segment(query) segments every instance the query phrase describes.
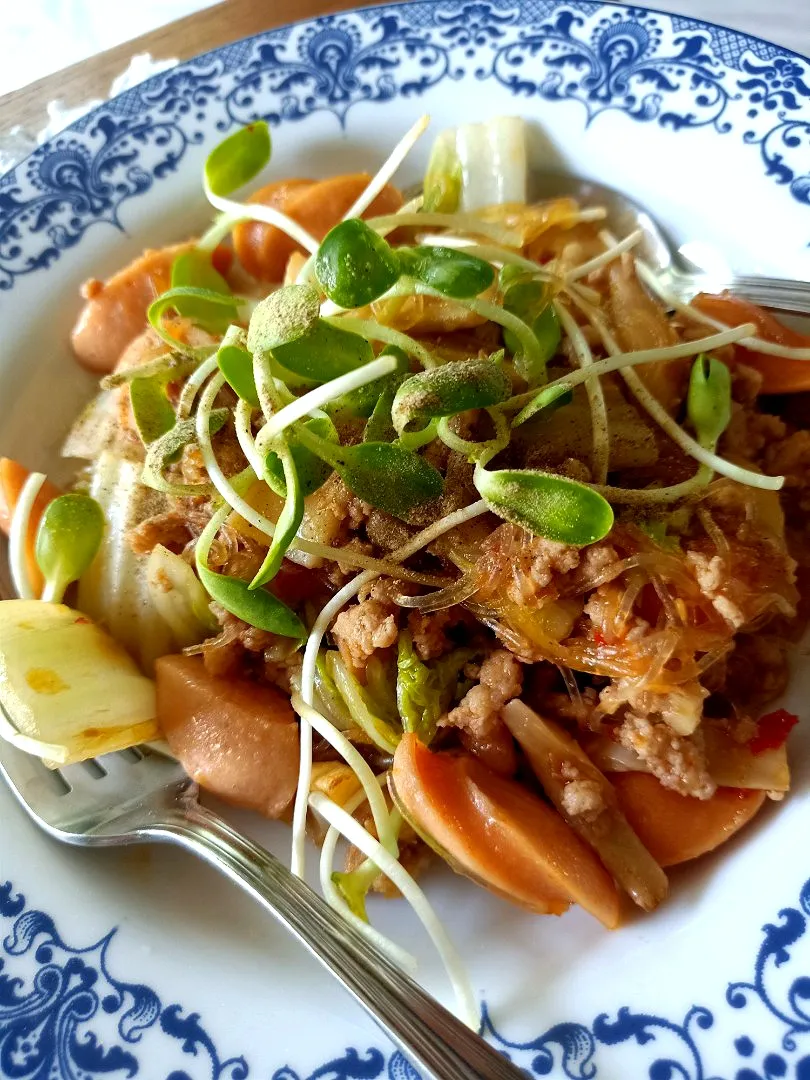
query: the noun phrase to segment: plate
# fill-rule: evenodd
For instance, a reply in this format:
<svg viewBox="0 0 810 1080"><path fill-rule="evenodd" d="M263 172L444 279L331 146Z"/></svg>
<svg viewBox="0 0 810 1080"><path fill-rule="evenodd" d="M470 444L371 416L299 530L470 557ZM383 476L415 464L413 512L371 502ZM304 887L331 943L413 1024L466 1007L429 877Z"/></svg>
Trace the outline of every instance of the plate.
<svg viewBox="0 0 810 1080"><path fill-rule="evenodd" d="M739 267L807 278L810 266L810 65L795 54L727 29L636 7L547 0L494 3L414 0L288 26L217 50L145 82L83 118L0 180L0 447L61 479L70 471L57 457L61 437L92 386L68 355L67 341L82 279L107 275L142 249L189 235L206 217L198 176L208 148L235 126L265 116L274 132L273 172L279 176L376 167L401 132L424 110L436 127L512 112L533 119L532 158L612 183L650 206L678 239L715 242ZM376 1080L416 1080L416 1073L303 952L231 886L181 852L156 848L98 852L64 849L38 833L3 790L0 859L0 1073L21 1080L143 1077L147 1080ZM810 760L807 736L793 736L794 792L715 856L673 874L673 896L663 909L609 934L578 909L558 919L533 917L438 869L426 879L429 893L469 964L487 1034L531 1076L596 1080L810 1077L810 860L806 846ZM418 952L424 984L447 1002L447 985L409 910L381 900L372 913L380 927ZM238 824L283 856L288 849L287 829L231 813ZM406 162L401 182L417 180L425 162L426 143ZM810 687L797 676L786 705L799 710Z"/></svg>

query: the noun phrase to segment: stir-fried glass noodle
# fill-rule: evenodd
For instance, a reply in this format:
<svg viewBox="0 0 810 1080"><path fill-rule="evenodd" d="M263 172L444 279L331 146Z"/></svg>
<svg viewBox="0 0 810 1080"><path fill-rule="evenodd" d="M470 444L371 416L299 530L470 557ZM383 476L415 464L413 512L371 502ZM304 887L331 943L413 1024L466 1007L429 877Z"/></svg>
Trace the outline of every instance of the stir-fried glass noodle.
<svg viewBox="0 0 810 1080"><path fill-rule="evenodd" d="M422 117L375 175L274 179L244 198L237 194L270 163L270 135L262 122L238 131L213 150L205 166L204 193L220 214L202 238L146 253L105 282L89 281L71 343L79 363L103 376L99 393L70 431L63 453L82 462L74 492L64 493L11 458L0 461L0 513L19 599L6 601L0 627L2 737L57 766L155 739L206 789L233 803L292 821L292 869L303 874L308 836L321 845L320 878L326 899L406 968L413 959L368 924L368 893L402 894L413 906L448 966L463 1016L476 1021L461 962L416 878L437 859L501 896L543 915L579 904L612 929L631 901L650 912L667 897L667 868L717 847L790 786L785 740L797 717L768 707L787 685L789 645L801 631L810 519L809 340L731 294L676 303L637 253L638 236L611 235L604 209L564 199L527 205L524 122L509 118L440 133L419 196L406 205L391 179L427 125Z"/></svg>

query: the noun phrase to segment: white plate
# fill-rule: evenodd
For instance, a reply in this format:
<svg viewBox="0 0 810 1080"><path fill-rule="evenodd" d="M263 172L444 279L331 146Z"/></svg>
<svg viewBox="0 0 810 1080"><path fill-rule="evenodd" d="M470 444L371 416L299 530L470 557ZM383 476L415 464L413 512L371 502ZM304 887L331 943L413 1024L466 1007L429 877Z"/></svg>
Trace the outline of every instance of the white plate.
<svg viewBox="0 0 810 1080"><path fill-rule="evenodd" d="M435 127L517 111L536 121L533 154L622 188L650 206L679 239L711 239L742 268L807 278L810 268L810 66L797 55L729 30L638 8L533 0L501 4L415 1L286 27L218 50L128 91L52 141L0 181L0 448L34 466L67 476L56 448L91 384L68 355L67 339L83 278L107 275L144 247L184 237L206 217L198 177L207 150L231 127L265 115L274 128L273 175L316 175L377 165L419 112L430 111ZM0 1074L18 1080L260 1078L279 1080L414 1080L415 1073L300 949L225 881L179 852L161 849L100 853L65 849L43 838L3 790L0 879L11 883L0 895ZM604 1080L810 1077L810 857L807 853L808 740L802 731L793 736L794 792L719 853L673 875L673 896L663 909L610 934L578 909L559 919L533 917L439 870L427 879L429 892L469 962L490 1034L532 1075ZM381 927L419 952L425 984L447 1001L444 979L410 912L401 904L378 902L372 914ZM234 815L245 828L285 855L288 830ZM402 181L416 180L424 163L426 144L407 162ZM796 710L807 700L807 679L790 694Z"/></svg>

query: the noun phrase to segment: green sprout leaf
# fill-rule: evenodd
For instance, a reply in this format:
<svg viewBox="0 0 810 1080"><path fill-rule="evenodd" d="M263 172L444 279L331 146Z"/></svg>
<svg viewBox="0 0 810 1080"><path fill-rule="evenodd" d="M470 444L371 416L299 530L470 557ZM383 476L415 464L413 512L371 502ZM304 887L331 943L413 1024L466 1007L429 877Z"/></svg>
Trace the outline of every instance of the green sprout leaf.
<svg viewBox="0 0 810 1080"><path fill-rule="evenodd" d="M698 356L692 365L687 400L687 415L702 446L713 450L731 420L731 376L728 367L718 359L703 353Z"/></svg>
<svg viewBox="0 0 810 1080"><path fill-rule="evenodd" d="M563 384L556 384L544 389L517 414L512 423L512 427L517 427L526 422L542 410L551 411L573 402L573 391Z"/></svg>
<svg viewBox="0 0 810 1080"><path fill-rule="evenodd" d="M383 238L360 219L349 219L333 227L320 244L315 261L315 275L326 295L335 303L347 309L362 307L377 299L395 284L400 275L400 264L394 252Z"/></svg>
<svg viewBox="0 0 810 1080"><path fill-rule="evenodd" d="M184 305L193 302L195 311L194 322L204 328L217 332L237 317L238 311L238 303L232 295L192 286L183 286L175 288L171 288L156 299L147 310L147 318L150 324L163 340L176 348L179 343L163 328L163 315L171 310L180 312Z"/></svg>
<svg viewBox="0 0 810 1080"><path fill-rule="evenodd" d="M306 638L306 631L300 619L287 605L263 588L251 589L246 581L212 571L197 561L197 569L200 580L211 598L236 617L256 628L299 640Z"/></svg>
<svg viewBox="0 0 810 1080"><path fill-rule="evenodd" d="M171 289L190 287L197 288L231 297L231 291L227 283L214 267L211 260L211 253L194 248L178 255L172 264L171 277ZM199 300L178 298L175 304L175 311L199 325L217 332L221 332L227 328L229 321L227 315Z"/></svg>
<svg viewBox="0 0 810 1080"><path fill-rule="evenodd" d="M504 309L515 315L532 328L539 345L543 362L547 362L555 355L561 342L562 334L558 316L551 302L546 284L522 272L518 275L507 275L507 282L511 281L504 290L503 301ZM506 328L504 334L504 342L511 353L515 354L521 352L521 345L515 336Z"/></svg>
<svg viewBox="0 0 810 1080"><path fill-rule="evenodd" d="M428 212L454 213L459 209L463 180L461 163L456 150L454 129L440 132L434 143L423 182L423 211Z"/></svg>
<svg viewBox="0 0 810 1080"><path fill-rule="evenodd" d="M504 292L513 284L518 281L525 280L530 274L528 270L523 266L512 263L506 263L500 269L498 275L498 282L500 290Z"/></svg>
<svg viewBox="0 0 810 1080"><path fill-rule="evenodd" d="M370 860L365 860L363 864L352 871L334 871L331 876L332 881L354 915L365 922L369 922L367 913L365 899L374 882L381 872L377 866Z"/></svg>
<svg viewBox="0 0 810 1080"><path fill-rule="evenodd" d="M394 345L388 345L380 352L380 356L394 356L398 362L394 372L380 380L367 383L330 403L327 407L333 415L345 413L351 416L369 418L375 413L379 401L390 391L389 413L394 394L406 375L410 372L410 362L406 353L400 348ZM389 441L387 438L380 441Z"/></svg>
<svg viewBox="0 0 810 1080"><path fill-rule="evenodd" d="M141 479L143 484L157 490L186 494L200 494L200 484L170 485L163 477L163 472L168 465L178 459L184 446L196 441L196 420L192 418L177 423L168 431L148 446ZM224 407L212 411L209 418L209 431L213 436L225 425L230 414Z"/></svg>
<svg viewBox="0 0 810 1080"><path fill-rule="evenodd" d="M104 377L99 384L102 390L114 389L129 384L138 379L159 376L165 384L183 380L200 366L215 350L215 346L205 346L191 350L189 354L174 351L162 354L153 360L137 366L114 372Z"/></svg>
<svg viewBox="0 0 810 1080"><path fill-rule="evenodd" d="M247 348L253 355L273 352L277 347L296 340L314 327L319 320L320 298L318 291L312 285L291 285L279 289L269 295L257 305L250 319L247 338Z"/></svg>
<svg viewBox="0 0 810 1080"><path fill-rule="evenodd" d="M358 334L345 330L319 319L311 328L295 340L274 348L272 355L283 368L305 379L320 383L332 380L374 360L373 351L368 341Z"/></svg>
<svg viewBox="0 0 810 1080"><path fill-rule="evenodd" d="M442 474L418 455L394 444L378 442L367 442L352 446L338 446L317 437L305 428L299 427L297 434L302 443L334 468L348 488L361 499L397 517L404 518L416 507L439 497L443 489Z"/></svg>
<svg viewBox="0 0 810 1080"><path fill-rule="evenodd" d="M89 496L77 493L70 493L55 498L46 507L39 525L35 542L35 557L46 583L43 599L60 602L67 587L82 576L90 566L99 548L105 527L104 516L99 504Z"/></svg>
<svg viewBox="0 0 810 1080"><path fill-rule="evenodd" d="M363 435L363 442L392 442L396 440L397 434L394 428L391 414L395 396L400 382L393 382L389 385L385 386L379 396L367 423Z"/></svg>
<svg viewBox="0 0 810 1080"><path fill-rule="evenodd" d="M269 163L272 147L269 127L265 121L256 121L230 135L213 149L206 160L204 168L205 185L214 195L226 197L253 179Z"/></svg>
<svg viewBox="0 0 810 1080"><path fill-rule="evenodd" d="M493 267L484 260L455 249L438 246L399 247L396 252L403 273L427 285L448 297L462 299L478 296L492 285L495 275Z"/></svg>
<svg viewBox="0 0 810 1080"><path fill-rule="evenodd" d="M503 470L490 472L478 467L474 476L474 484L484 500L493 512L504 519L522 526L535 534L557 542L577 546L584 546L601 540L611 531L614 518L612 508L603 496L588 486L566 478L537 470Z"/></svg>
<svg viewBox="0 0 810 1080"><path fill-rule="evenodd" d="M285 492L285 502L278 519L270 547L261 567L250 584L249 589L254 590L273 579L279 570L284 557L295 537L304 515L304 499L293 456L288 445L280 440L276 456L283 468Z"/></svg>
<svg viewBox="0 0 810 1080"><path fill-rule="evenodd" d="M220 370L228 383L237 395L255 408L259 408L259 400L256 388L253 371L253 359L248 351L235 344L227 344L223 343L217 353L217 362Z"/></svg>
<svg viewBox="0 0 810 1080"><path fill-rule="evenodd" d="M166 380L161 376L136 379L130 384L130 401L137 429L144 445L149 445L172 429L176 421L175 411L166 393Z"/></svg>
<svg viewBox="0 0 810 1080"><path fill-rule="evenodd" d="M326 653L325 660L327 670L332 679L337 690L347 706L353 722L362 728L376 746L388 753L394 753L401 738L401 732L382 715L367 691L351 673L339 653L333 649Z"/></svg>
<svg viewBox="0 0 810 1080"><path fill-rule="evenodd" d="M297 425L284 434L289 434L288 442L303 498L311 495L323 485L333 470L331 466L302 445L296 436L296 432L301 425ZM265 472L264 479L274 492L283 498L287 495L285 473L281 459L272 450L265 459ZM311 418L302 425L318 437L336 444L340 443L338 433L329 416Z"/></svg>
<svg viewBox="0 0 810 1080"><path fill-rule="evenodd" d="M406 379L396 392L392 410L393 424L398 434L425 427L430 419L453 415L471 409L488 407L505 401L512 392L511 380L499 362L503 356L501 352L487 359L454 361L433 369L416 374Z"/></svg>

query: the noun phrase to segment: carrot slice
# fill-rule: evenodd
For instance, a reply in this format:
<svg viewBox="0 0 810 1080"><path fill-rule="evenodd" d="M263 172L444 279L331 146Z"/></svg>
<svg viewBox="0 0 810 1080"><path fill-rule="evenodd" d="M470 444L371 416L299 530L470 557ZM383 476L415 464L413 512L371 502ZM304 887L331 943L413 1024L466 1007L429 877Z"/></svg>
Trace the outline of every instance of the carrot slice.
<svg viewBox="0 0 810 1080"><path fill-rule="evenodd" d="M0 530L8 536L14 511L23 487L30 474L28 470L14 459L3 457L0 461ZM34 553L37 530L43 513L48 504L61 493L52 482L46 480L40 490L31 512L26 540L26 566L31 583L36 594L40 593L44 584Z"/></svg>
<svg viewBox="0 0 810 1080"><path fill-rule="evenodd" d="M277 207L303 227L319 241L342 218L372 179L368 173L340 175L318 182L295 179L269 185L254 194L249 200ZM233 234L234 247L238 259L249 273L260 280L277 282L282 280L289 257L293 252L303 250L288 235L273 226L260 222L248 222L237 227ZM392 213L402 205L402 196L396 188L388 184L378 195L363 216L367 217Z"/></svg>
<svg viewBox="0 0 810 1080"><path fill-rule="evenodd" d="M643 773L628 772L611 774L610 780L615 790L622 811L647 850L661 866L667 867L698 857L721 845L750 820L762 806L765 798L765 791L720 787L711 799L699 800L665 788L653 776Z"/></svg>
<svg viewBox="0 0 810 1080"><path fill-rule="evenodd" d="M693 306L705 314L733 328L751 321L757 328L757 335L766 341L794 348L810 348L810 336L802 334L786 326L761 307L727 293L716 295L701 293L692 302ZM755 351L738 345L735 349L735 355L738 361L758 371L763 377L761 392L771 394L793 393L810 390L810 362L780 357Z"/></svg>

